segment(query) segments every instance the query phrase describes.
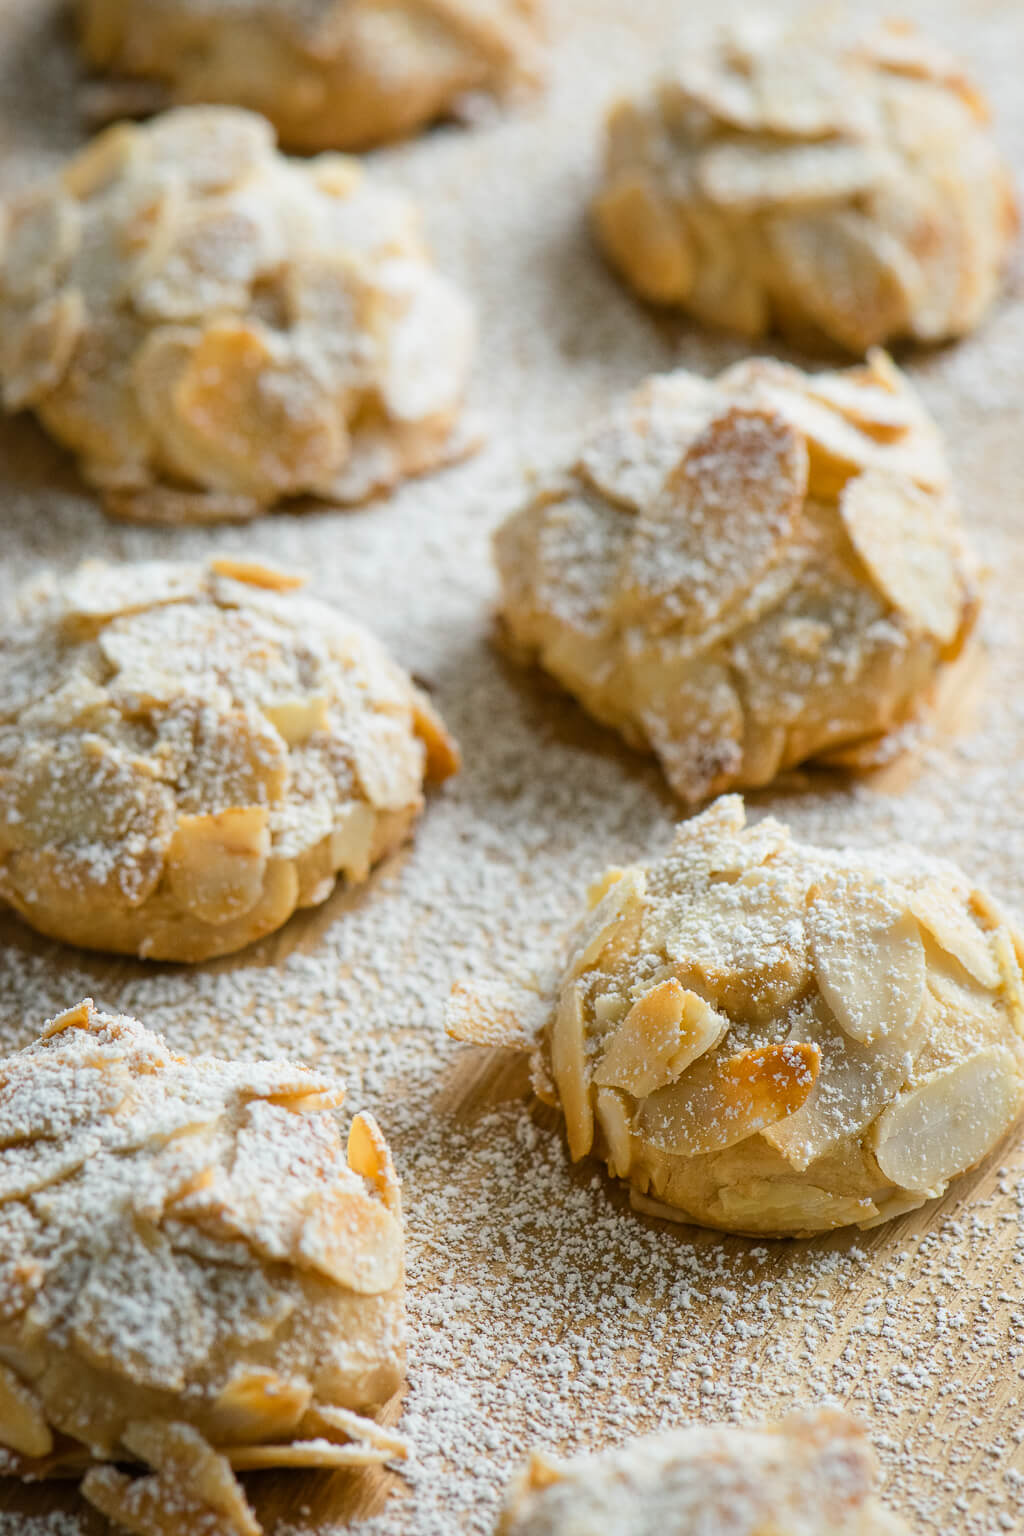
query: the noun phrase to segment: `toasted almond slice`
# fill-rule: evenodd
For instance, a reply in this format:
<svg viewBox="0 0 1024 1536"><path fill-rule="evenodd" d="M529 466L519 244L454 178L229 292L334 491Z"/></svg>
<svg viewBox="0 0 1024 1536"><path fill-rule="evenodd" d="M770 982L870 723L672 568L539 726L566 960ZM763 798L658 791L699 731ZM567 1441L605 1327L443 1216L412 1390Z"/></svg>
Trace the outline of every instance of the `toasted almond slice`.
<svg viewBox="0 0 1024 1536"><path fill-rule="evenodd" d="M650 513L636 521L623 582L624 612L640 611L646 627L658 630L705 628L725 606L750 587L775 559L791 534L807 488L807 453L799 436L782 416L758 409L732 407L714 418L690 445Z"/></svg>
<svg viewBox="0 0 1024 1536"><path fill-rule="evenodd" d="M49 1455L53 1448L53 1439L41 1403L34 1392L4 1364L0 1363L0 1445L23 1456L35 1458Z"/></svg>
<svg viewBox="0 0 1024 1536"><path fill-rule="evenodd" d="M838 1144L860 1136L906 1082L916 1050L927 1031L927 1021L933 1005L927 1001L909 1035L880 1038L868 1045L851 1039L827 1011L819 998L802 1007L791 1027L790 1040L810 1042L821 1052L821 1070L812 1092L798 1111L764 1132L765 1140L785 1157L795 1171L802 1172Z"/></svg>
<svg viewBox="0 0 1024 1536"><path fill-rule="evenodd" d="M274 131L270 123L254 112L225 106L192 107L180 112L172 110L158 115L146 126L146 146L151 162L157 170L180 176L185 169L191 189L203 193L214 192L240 182L265 159L274 146Z"/></svg>
<svg viewBox="0 0 1024 1536"><path fill-rule="evenodd" d="M938 880L930 880L923 886L910 892L908 899L909 908L920 924L947 954L951 955L982 985L991 989L997 988L1000 981L1000 971L992 935L977 923L956 893Z"/></svg>
<svg viewBox="0 0 1024 1536"><path fill-rule="evenodd" d="M87 998L78 1004L57 1015L48 1022L41 1033L41 1038L45 1039L71 1028L90 1028L95 1006L93 998Z"/></svg>
<svg viewBox="0 0 1024 1536"><path fill-rule="evenodd" d="M628 1176L632 1158L632 1139L629 1112L627 1102L623 1095L613 1088L600 1088L596 1095L595 1113L606 1143L610 1170L614 1176L624 1178Z"/></svg>
<svg viewBox="0 0 1024 1536"><path fill-rule="evenodd" d="M934 1073L916 1087L904 1093L880 1115L874 1137L874 1154L883 1173L898 1187L914 1191L941 1191L950 1178L976 1164L994 1147L1019 1114L1023 1100L1020 1063L1008 1048L994 1045L949 1068Z"/></svg>
<svg viewBox="0 0 1024 1536"><path fill-rule="evenodd" d="M436 784L441 783L458 772L461 766L461 758L458 744L448 732L443 720L428 697L421 690L415 689L413 697L413 723L417 735L424 744L426 751L426 776L429 782Z"/></svg>
<svg viewBox="0 0 1024 1536"><path fill-rule="evenodd" d="M643 1140L672 1155L693 1156L720 1151L764 1130L797 1111L807 1099L818 1076L821 1055L817 1046L806 1042L788 1042L743 1050L728 1058L703 1056L678 1082L659 1090L640 1105L636 1126Z"/></svg>
<svg viewBox="0 0 1024 1536"><path fill-rule="evenodd" d="M166 857L165 870L171 890L185 908L204 922L221 923L249 912L260 898L270 847L267 807L252 805L204 815L180 816Z"/></svg>
<svg viewBox="0 0 1024 1536"><path fill-rule="evenodd" d="M192 1519L201 1530L213 1511L219 1516L225 1530L243 1536L261 1536L260 1529L225 1458L211 1447L197 1430L185 1423L150 1420L129 1423L120 1437L127 1450L156 1469L159 1477L142 1479L129 1485L127 1507L132 1508L131 1494L137 1491L153 1493L156 1509L166 1511L169 1505L177 1530L179 1518ZM92 1502L98 1502L83 1483L83 1490ZM157 1522L154 1527L163 1536L163 1526ZM182 1499L184 1510L178 1508L177 1499Z"/></svg>
<svg viewBox="0 0 1024 1536"><path fill-rule="evenodd" d="M840 516L853 545L882 595L915 625L942 644L950 644L960 628L964 610L964 595L952 537L938 510L935 498L903 479L880 470L869 470L848 481L840 497Z"/></svg>
<svg viewBox="0 0 1024 1536"><path fill-rule="evenodd" d="M343 462L349 447L342 413L301 358L257 325L225 319L209 324L198 341L180 361L180 369L168 391L175 450L185 472L217 489L275 497L302 492L328 480ZM150 344L161 334L154 331Z"/></svg>
<svg viewBox="0 0 1024 1536"><path fill-rule="evenodd" d="M221 556L210 560L210 569L217 575L242 584L276 592L292 591L302 587L306 581L305 575L288 572L255 560L243 560L227 556Z"/></svg>
<svg viewBox="0 0 1024 1536"><path fill-rule="evenodd" d="M223 1449L223 1454L233 1470L248 1471L281 1467L335 1468L358 1467L382 1464L394 1458L396 1453L388 1449L371 1446L365 1442L350 1444L333 1444L320 1437L312 1440L260 1445L235 1446Z"/></svg>
<svg viewBox="0 0 1024 1536"><path fill-rule="evenodd" d="M593 1114L586 1080L583 1011L579 986L570 980L563 986L551 1030L550 1045L551 1070L564 1114L571 1157L576 1161L589 1152L593 1142Z"/></svg>
<svg viewBox="0 0 1024 1536"><path fill-rule="evenodd" d="M315 1269L346 1289L365 1295L379 1295L392 1289L401 1280L403 1239L400 1220L378 1200L349 1188L335 1187L324 1191L309 1204L297 1245L296 1261Z"/></svg>
<svg viewBox="0 0 1024 1536"><path fill-rule="evenodd" d="M705 380L681 368L671 373L653 376L626 397L615 402L585 440L576 469L603 497L632 512L654 504L667 479L695 438L707 426L715 409L714 388Z"/></svg>
<svg viewBox="0 0 1024 1536"><path fill-rule="evenodd" d="M891 883L853 872L820 883L809 891L808 932L818 984L825 999L846 1034L865 1044L884 1037L898 1040L905 1037L919 1015L924 996L926 973L925 956L918 925L903 896Z"/></svg>
<svg viewBox="0 0 1024 1536"><path fill-rule="evenodd" d="M919 424L920 410L905 392L896 392L872 381L869 376L854 374L852 370L844 373L823 373L808 375L805 384L807 395L840 415L854 427L879 442L888 442L900 439Z"/></svg>
<svg viewBox="0 0 1024 1536"><path fill-rule="evenodd" d="M695 271L695 257L685 225L646 172L633 168L615 177L593 202L593 215L599 235L612 263L625 274L638 293L653 303L682 303L691 289Z"/></svg>
<svg viewBox="0 0 1024 1536"><path fill-rule="evenodd" d="M304 698L294 697L261 706L261 711L290 747L303 745L316 733L326 730L328 726L328 701L324 695L312 695Z"/></svg>
<svg viewBox="0 0 1024 1536"><path fill-rule="evenodd" d="M16 300L37 299L54 290L69 267L80 245L82 217L78 204L70 198L61 196L52 188L42 188L13 209L8 222L0 267L0 289Z"/></svg>
<svg viewBox="0 0 1024 1536"><path fill-rule="evenodd" d="M635 1003L609 1042L592 1080L598 1086L622 1088L640 1099L676 1080L696 1058L719 1043L729 1027L729 1020L709 1006L697 993L685 990L673 976L655 986Z"/></svg>
<svg viewBox="0 0 1024 1536"><path fill-rule="evenodd" d="M86 325L85 305L81 293L75 288L66 288L36 304L23 325L13 331L4 350L4 369L3 402L8 410L15 411L36 403L56 387L66 372Z"/></svg>
<svg viewBox="0 0 1024 1536"><path fill-rule="evenodd" d="M640 868L630 868L621 872L620 876L602 893L576 935L570 975L573 979L598 963L605 950L617 935L628 916L639 906L644 894L645 876Z"/></svg>
<svg viewBox="0 0 1024 1536"><path fill-rule="evenodd" d="M397 261L385 264L378 275L390 298L398 299L402 311L387 333L379 390L389 415L398 421L413 422L453 412L461 402L468 380L476 332L473 312L461 293L445 278L419 263Z"/></svg>
<svg viewBox="0 0 1024 1536"><path fill-rule="evenodd" d="M326 1428L331 1438L340 1433L353 1442L359 1442L376 1450L386 1452L389 1458L405 1459L409 1453L409 1445L405 1438L362 1414L336 1405L314 1403L307 1414L303 1427L307 1432L315 1428L319 1432Z"/></svg>
<svg viewBox="0 0 1024 1536"><path fill-rule="evenodd" d="M875 145L845 141L779 146L777 142L737 141L725 140L704 151L697 161L696 178L701 191L713 204L737 213L775 207L794 209L806 205L840 203L870 191L887 174L888 162Z"/></svg>
<svg viewBox="0 0 1024 1536"><path fill-rule="evenodd" d="M237 1371L220 1390L210 1408L212 1417L211 1432L215 1441L248 1441L283 1436L292 1432L302 1419L311 1401L311 1389L306 1381L285 1379L272 1369L243 1368Z"/></svg>
<svg viewBox="0 0 1024 1536"><path fill-rule="evenodd" d="M532 1046L550 1011L548 1001L525 989L497 983L457 983L453 987L446 1009L445 1021L446 1031L452 1038L473 1044L503 1048L526 1049Z"/></svg>
<svg viewBox="0 0 1024 1536"><path fill-rule="evenodd" d="M347 1145L347 1159L349 1167L372 1184L390 1212L401 1219L401 1195L400 1184L389 1147L374 1117L365 1111L354 1116L350 1129Z"/></svg>
<svg viewBox="0 0 1024 1536"><path fill-rule="evenodd" d="M168 604L188 601L200 597L204 587L204 570L199 563L190 564L156 560L134 562L130 565L111 564L95 560L88 560L80 564L65 584L62 627L77 634L84 630L93 632L112 619L145 611Z"/></svg>
<svg viewBox="0 0 1024 1536"><path fill-rule="evenodd" d="M364 879L370 870L377 819L375 810L363 801L354 801L344 806L336 813L331 835L330 855L333 867L343 872L355 883Z"/></svg>
<svg viewBox="0 0 1024 1536"><path fill-rule="evenodd" d="M132 161L139 159L142 153L142 134L134 124L120 122L112 125L94 137L66 164L61 173L62 184L71 195L80 201L85 201L103 191L124 173Z"/></svg>

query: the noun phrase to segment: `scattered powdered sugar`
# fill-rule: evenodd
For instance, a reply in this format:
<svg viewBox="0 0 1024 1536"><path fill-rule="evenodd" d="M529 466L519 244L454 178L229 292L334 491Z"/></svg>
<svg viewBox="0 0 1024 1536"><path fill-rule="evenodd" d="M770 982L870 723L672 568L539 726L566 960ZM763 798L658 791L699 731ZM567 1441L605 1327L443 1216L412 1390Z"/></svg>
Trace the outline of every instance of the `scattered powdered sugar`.
<svg viewBox="0 0 1024 1536"><path fill-rule="evenodd" d="M620 1443L635 1432L692 1420L774 1418L792 1404L835 1399L868 1419L894 1505L943 1536L994 1536L1024 1523L1024 1159L1009 1149L1001 1166L958 1181L941 1205L874 1231L799 1243L754 1243L643 1220L592 1164L570 1167L557 1118L528 1107L525 1066L454 1046L443 1038L443 1002L457 977L541 973L594 875L663 850L677 809L654 765L590 722L547 682L507 664L489 644L495 585L488 548L491 530L522 499L525 468L563 462L597 412L647 374L679 363L711 376L747 349L642 309L606 272L584 226L603 104L665 65L678 8L668 0L553 0L554 68L547 100L479 131L444 130L373 158L379 174L421 200L440 267L475 294L483 323L475 392L491 432L481 455L364 510L273 516L243 529L173 531L120 526L104 519L62 455L27 417L0 423L3 488L0 594L50 564L65 572L85 557L186 559L226 552L310 571L315 593L373 628L400 663L426 682L466 755L463 775L431 799L413 845L356 892L341 891L250 951L194 970L138 964L45 944L12 918L0 920L0 1046L24 1046L46 1017L88 994L166 1034L170 1047L298 1058L348 1078L347 1111L370 1107L381 1121L404 1181L409 1259L410 1371L401 1422L415 1457L373 1505L365 1536L485 1536L509 1472L534 1443L565 1451ZM908 841L956 862L997 897L1024 912L1024 728L1019 601L1024 575L1019 516L1024 450L1018 417L1024 301L1019 282L994 315L962 345L901 358L945 432L968 530L991 572L983 630L990 650L982 684L959 711L960 734L926 740L914 771L853 787L839 776L794 777L750 806L786 818L799 838L832 846ZM0 54L0 185L9 191L54 165L79 142L69 41L50 6L7 0ZM993 97L996 134L1013 159L1024 153L1024 97L1018 87L1024 16L1012 0L936 7L903 5L962 53ZM254 1502L280 1534L340 1532L352 1485L297 1472L251 1483ZM89 1528L72 1491L1 1484L0 1536L80 1536ZM688 26L742 8L732 1L688 10Z"/></svg>

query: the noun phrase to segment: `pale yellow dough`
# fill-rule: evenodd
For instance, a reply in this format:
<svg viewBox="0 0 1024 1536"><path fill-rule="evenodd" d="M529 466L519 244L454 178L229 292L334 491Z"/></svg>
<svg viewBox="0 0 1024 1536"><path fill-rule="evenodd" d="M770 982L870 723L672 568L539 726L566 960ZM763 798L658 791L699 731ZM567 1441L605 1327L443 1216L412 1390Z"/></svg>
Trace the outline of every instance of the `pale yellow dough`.
<svg viewBox="0 0 1024 1536"><path fill-rule="evenodd" d="M939 1196L952 1178L982 1160L1011 1128L1024 1102L1024 940L992 901L951 865L901 845L878 851L831 851L797 843L786 826L770 818L747 827L742 799L728 795L678 828L670 851L647 864L609 871L590 893L590 913L570 938L557 980L538 989L457 990L450 1011L449 1032L474 1041L514 1044L538 1032L534 1060L537 1091L563 1108L571 1156L600 1155L613 1176L628 1182L635 1206L650 1213L752 1235L807 1235L851 1224L869 1227Z"/></svg>
<svg viewBox="0 0 1024 1536"><path fill-rule="evenodd" d="M698 1425L651 1435L602 1453L559 1463L537 1452L512 1488L497 1527L497 1536L710 1536L910 1536L907 1525L883 1506L876 1494L877 1469L868 1438L858 1423L836 1409L792 1414L778 1425L750 1427Z"/></svg>
<svg viewBox="0 0 1024 1536"><path fill-rule="evenodd" d="M599 720L618 729L632 745L654 752L675 792L691 803L733 787L764 785L782 770L814 758L867 768L890 759L910 738L906 729L932 708L941 669L959 654L976 615L974 565L959 525L939 434L902 373L877 351L863 367L812 375L771 359L747 359L709 381L682 371L650 378L597 423L567 471L549 476L496 536L504 633L522 659L538 661Z"/></svg>
<svg viewBox="0 0 1024 1536"><path fill-rule="evenodd" d="M476 96L514 97L536 86L542 71L542 0L148 0L135 6L120 0L78 0L80 39L85 56L93 67L150 81L173 102L225 102L261 112L274 124L283 144L294 150L358 149L413 133L436 119L461 110Z"/></svg>
<svg viewBox="0 0 1024 1536"><path fill-rule="evenodd" d="M892 25L851 40L808 25L788 31L762 15L725 29L714 46L690 49L645 99L620 101L608 119L603 185L592 207L597 233L610 260L645 299L682 308L699 320L753 337L778 328L800 344L838 346L857 352L893 337L932 342L963 334L977 325L996 296L1017 227L1013 183L987 126L987 105L951 56L907 27Z"/></svg>
<svg viewBox="0 0 1024 1536"><path fill-rule="evenodd" d="M302 164L280 156L266 120L236 108L172 110L141 127L120 123L99 136L50 179L14 199L4 210L0 259L0 381L7 410L33 408L54 438L77 454L83 474L115 515L152 522L246 520L285 499L306 496L351 503L469 451L473 440L458 424L474 343L474 320L467 300L430 262L416 210L404 196L377 186L355 160L331 155Z"/></svg>
<svg viewBox="0 0 1024 1536"><path fill-rule="evenodd" d="M254 563L221 558L206 565L153 562L115 566L89 561L63 582L47 579L25 591L0 625L0 895L40 932L72 943L164 960L197 961L233 951L280 927L297 908L323 902L340 874L355 883L407 837L422 807L424 781L441 781L457 769L457 751L429 702L366 630L297 590L302 580Z"/></svg>
<svg viewBox="0 0 1024 1536"><path fill-rule="evenodd" d="M391 1397L404 1376L403 1234L399 1187L386 1144L370 1116L356 1115L344 1146L335 1112L345 1092L338 1082L285 1061L242 1062L172 1055L161 1038L132 1019L97 1012L89 999L49 1023L34 1044L0 1062L0 1441L3 1471L30 1478L83 1474L82 1492L120 1527L141 1536L259 1535L260 1528L233 1473L260 1467L356 1467L404 1455L404 1442L363 1415Z"/></svg>

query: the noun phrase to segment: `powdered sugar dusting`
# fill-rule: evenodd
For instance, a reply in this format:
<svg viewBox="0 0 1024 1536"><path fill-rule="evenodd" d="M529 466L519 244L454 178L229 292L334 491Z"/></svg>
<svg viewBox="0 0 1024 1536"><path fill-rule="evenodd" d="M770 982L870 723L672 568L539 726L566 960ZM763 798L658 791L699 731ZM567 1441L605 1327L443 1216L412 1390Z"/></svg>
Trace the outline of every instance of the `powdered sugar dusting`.
<svg viewBox="0 0 1024 1536"><path fill-rule="evenodd" d="M454 978L543 970L590 877L663 849L677 810L654 766L590 723L546 682L507 665L488 645L494 589L489 532L523 498L522 469L565 461L598 410L650 372L681 364L709 376L739 357L743 344L668 322L636 305L594 254L582 217L597 167L597 126L604 101L662 68L679 8L667 0L553 0L554 72L547 101L479 132L443 131L373 159L378 173L422 201L439 265L474 293L483 320L475 398L489 418L490 442L477 460L405 488L392 500L349 515L321 510L213 532L124 528L105 521L59 454L26 418L0 424L4 489L0 590L52 563L67 572L83 557L191 559L225 551L311 571L315 593L370 625L402 664L426 682L466 755L463 775L425 814L414 846L353 895L342 891L252 951L193 971L132 964L45 944L7 917L0 926L0 1044L23 1046L42 1019L88 993L166 1033L172 1047L302 1058L346 1077L349 1108L376 1111L403 1175L409 1250L410 1368L401 1426L416 1450L407 1474L381 1490L296 1473L252 1482L253 1499L281 1535L340 1532L358 1497L371 1536L485 1536L509 1471L533 1443L569 1450L621 1442L634 1432L696 1419L774 1418L790 1404L835 1398L868 1418L894 1506L943 1536L994 1536L1023 1522L1024 1156L1008 1149L1001 1165L962 1180L940 1207L873 1232L792 1244L764 1244L665 1227L632 1214L593 1164L571 1169L555 1117L527 1109L524 1069L445 1042L442 1006ZM963 713L964 733L924 744L919 774L898 794L823 776L755 798L752 814L771 808L803 839L832 846L906 840L953 859L994 894L1024 913L1024 824L1019 767L1024 740L1019 594L1024 582L1019 502L1024 446L1017 419L1024 301L1018 285L978 334L957 348L901 358L945 432L968 531L992 572L983 627L991 651L983 687ZM0 80L3 188L23 186L78 143L67 38L33 0L6 0ZM1011 0L935 7L901 6L964 55L993 98L996 134L1012 161L1024 156L1024 101L1018 81L1024 18ZM2 1536L77 1536L89 1528L69 1490L0 1486ZM742 6L688 7L688 27Z"/></svg>

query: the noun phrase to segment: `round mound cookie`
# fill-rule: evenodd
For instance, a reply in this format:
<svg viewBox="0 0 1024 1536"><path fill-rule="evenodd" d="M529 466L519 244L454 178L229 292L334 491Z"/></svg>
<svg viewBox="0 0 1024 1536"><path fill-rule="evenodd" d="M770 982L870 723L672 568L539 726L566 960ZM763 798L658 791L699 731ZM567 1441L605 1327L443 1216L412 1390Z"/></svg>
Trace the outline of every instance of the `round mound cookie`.
<svg viewBox="0 0 1024 1536"><path fill-rule="evenodd" d="M804 1236L853 1223L868 1228L940 1195L951 1179L986 1157L1012 1125L1024 1105L1024 941L992 901L951 865L901 845L880 851L830 851L796 842L785 825L769 818L747 827L742 799L729 795L678 827L671 850L646 865L610 870L590 893L590 913L571 937L557 980L541 993L455 991L448 1026L458 1037L506 1044L540 1026L534 1081L541 1096L562 1106L572 1158L595 1153L630 1187L634 1205L654 1214L751 1235Z"/></svg>
<svg viewBox="0 0 1024 1536"><path fill-rule="evenodd" d="M26 589L0 629L0 895L41 933L80 945L165 960L197 961L236 950L283 925L296 908L324 901L340 872L355 883L407 837L423 805L423 780L438 782L457 770L457 751L430 704L366 630L296 590L301 581L265 567L224 559L206 565L151 562L111 566L89 561L67 579Z"/></svg>
<svg viewBox="0 0 1024 1536"><path fill-rule="evenodd" d="M1016 230L1013 182L987 127L987 105L950 55L904 26L892 25L856 42L806 28L788 32L760 18L724 31L714 46L686 53L646 100L619 102L608 118L603 185L592 207L597 234L611 261L645 300L681 307L700 321L755 337L777 328L802 345L836 345L858 352L892 337L931 342L963 334L976 326L995 298Z"/></svg>
<svg viewBox="0 0 1024 1536"><path fill-rule="evenodd" d="M496 1530L498 1536L633 1536L769 1536L910 1536L906 1523L883 1507L875 1492L878 1468L864 1429L836 1409L792 1414L776 1426L697 1425L645 1437L604 1453L558 1463L537 1452L511 1489Z"/></svg>
<svg viewBox="0 0 1024 1536"><path fill-rule="evenodd" d="M356 1115L344 1146L335 1112L345 1093L339 1082L284 1061L236 1062L171 1054L161 1038L130 1018L97 1012L89 999L48 1023L37 1041L0 1062L0 1436L5 1472L30 1478L84 1474L81 1491L124 1530L259 1536L260 1528L233 1473L262 1467L352 1467L403 1456L403 1442L363 1415L391 1398L404 1376L403 1234L399 1187L387 1146L371 1116ZM138 1462L138 1476L117 1469Z"/></svg>
<svg viewBox="0 0 1024 1536"><path fill-rule="evenodd" d="M405 136L439 118L459 111L479 94L508 98L536 87L540 74L542 0L339 0L148 0L144 6L125 6L121 0L78 0L79 33L84 56L93 67L153 81L173 102L222 102L258 111L273 123L283 144L297 151L357 149Z"/></svg>
<svg viewBox="0 0 1024 1536"><path fill-rule="evenodd" d="M594 427L568 471L542 481L529 504L510 518L495 536L504 635L521 659L537 661L601 721L619 730L631 745L654 752L675 792L691 803L732 787L761 785L795 763L821 758L867 769L891 757L909 738L908 726L932 707L941 668L958 655L976 617L972 561L959 527L939 435L903 376L882 353L873 353L866 366L814 376L770 359L743 360L710 382L682 371L649 379Z"/></svg>
<svg viewBox="0 0 1024 1536"><path fill-rule="evenodd" d="M341 502L357 501L468 451L472 443L456 429L473 347L473 316L461 292L432 268L414 207L401 195L376 187L356 161L331 156L300 164L278 155L266 121L234 108L193 108L168 112L142 127L119 123L93 141L52 178L16 199L4 210L5 234L0 254L0 381L7 410L32 407L53 436L77 455L83 473L115 515L157 522L246 520L287 498L310 495Z"/></svg>

